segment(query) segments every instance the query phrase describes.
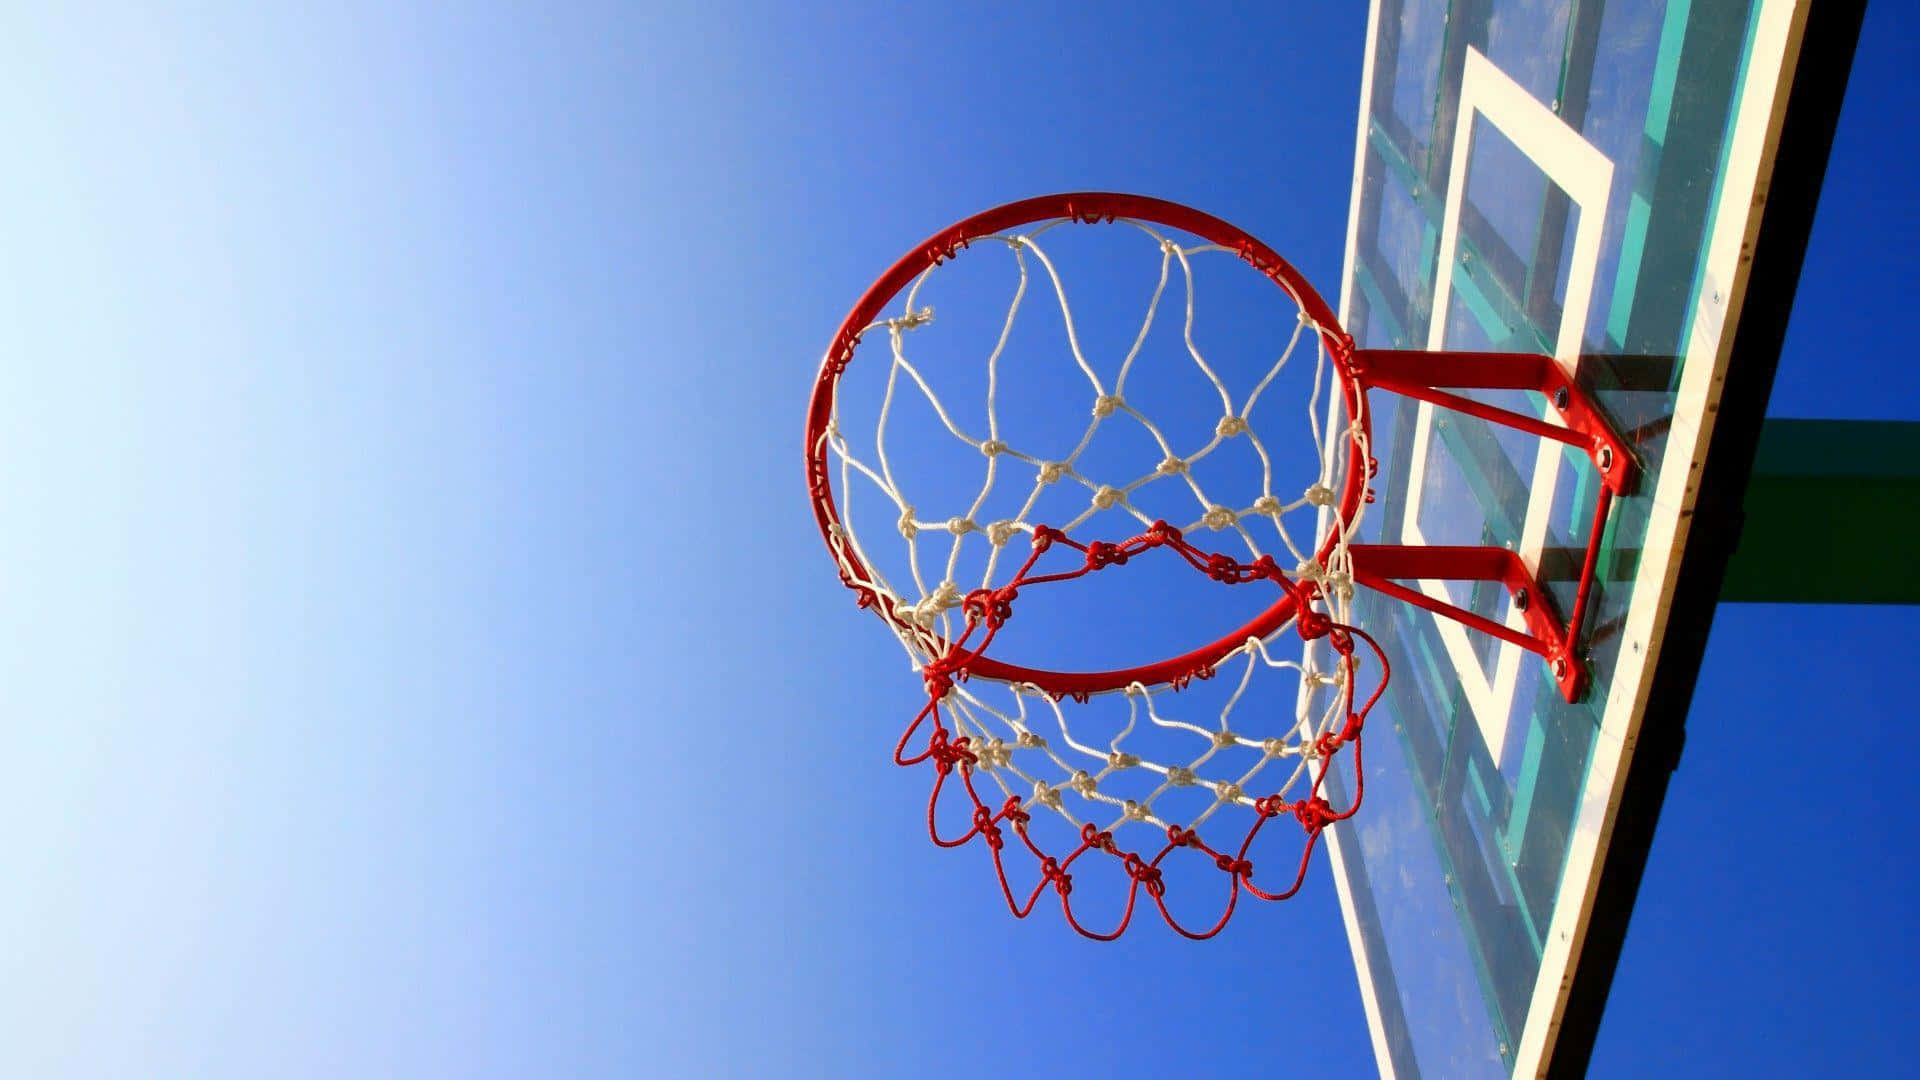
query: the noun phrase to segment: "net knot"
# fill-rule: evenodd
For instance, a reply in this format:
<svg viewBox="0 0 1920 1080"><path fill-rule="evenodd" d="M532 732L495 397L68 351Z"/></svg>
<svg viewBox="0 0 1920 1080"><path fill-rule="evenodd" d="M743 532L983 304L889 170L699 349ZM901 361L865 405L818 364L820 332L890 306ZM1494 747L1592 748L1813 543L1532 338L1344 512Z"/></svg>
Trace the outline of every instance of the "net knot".
<svg viewBox="0 0 1920 1080"><path fill-rule="evenodd" d="M902 513L897 523L899 531L904 538L911 540L917 536L918 526L914 518L915 508L910 505L902 506Z"/></svg>
<svg viewBox="0 0 1920 1080"><path fill-rule="evenodd" d="M1149 895L1157 899L1164 896L1165 888L1160 870L1145 861L1136 853L1129 852L1122 862L1130 878L1145 888Z"/></svg>
<svg viewBox="0 0 1920 1080"><path fill-rule="evenodd" d="M925 306L916 311L910 311L898 317L886 321L885 325L891 330L900 331L911 330L930 323L934 317L934 312L932 306Z"/></svg>
<svg viewBox="0 0 1920 1080"><path fill-rule="evenodd" d="M1082 797L1090 797L1097 791L1098 783L1091 774L1084 770L1076 770L1069 781L1069 785Z"/></svg>
<svg viewBox="0 0 1920 1080"><path fill-rule="evenodd" d="M1125 499L1124 493L1110 486L1101 486L1092 497L1092 504L1101 510L1110 509Z"/></svg>
<svg viewBox="0 0 1920 1080"><path fill-rule="evenodd" d="M1087 547L1087 565L1092 569L1099 569L1109 565L1124 565L1128 560L1127 552L1120 546L1109 542L1095 541Z"/></svg>
<svg viewBox="0 0 1920 1080"><path fill-rule="evenodd" d="M991 849L998 850L1003 846L1004 841L993 814L983 805L977 805L970 817L975 832L983 837Z"/></svg>
<svg viewBox="0 0 1920 1080"><path fill-rule="evenodd" d="M1061 808L1062 800L1058 790L1041 781L1035 781L1033 788L1033 799L1056 810Z"/></svg>
<svg viewBox="0 0 1920 1080"><path fill-rule="evenodd" d="M1272 758L1279 757L1285 754L1287 750L1287 744L1285 740L1277 737L1269 737L1262 741L1262 749L1265 756Z"/></svg>
<svg viewBox="0 0 1920 1080"><path fill-rule="evenodd" d="M1330 804L1317 795L1299 803L1294 809L1294 814L1308 833L1316 833L1335 818Z"/></svg>
<svg viewBox="0 0 1920 1080"><path fill-rule="evenodd" d="M1011 758L1011 751L1001 739L994 737L973 747L978 767L987 770L1010 764Z"/></svg>
<svg viewBox="0 0 1920 1080"><path fill-rule="evenodd" d="M1277 497L1270 494L1259 497L1253 502L1251 509L1256 513L1272 517L1278 517L1283 511L1283 507Z"/></svg>
<svg viewBox="0 0 1920 1080"><path fill-rule="evenodd" d="M929 753L933 760L937 771L943 775L950 773L956 764L973 765L976 759L968 747L969 737L963 736L956 740L950 740L947 732L937 728L930 740Z"/></svg>
<svg viewBox="0 0 1920 1080"><path fill-rule="evenodd" d="M1203 517L1202 521L1210 530L1217 531L1225 529L1235 524L1238 520L1238 515L1232 510L1224 506L1217 504L1208 508Z"/></svg>
<svg viewBox="0 0 1920 1080"><path fill-rule="evenodd" d="M896 615L903 620L925 628L930 627L939 614L957 606L963 601L953 581L942 581L935 591L917 604L909 605L902 603L896 607Z"/></svg>
<svg viewBox="0 0 1920 1080"><path fill-rule="evenodd" d="M1063 539L1065 534L1059 530L1046 525L1035 526L1032 533L1032 545L1035 551L1046 551L1056 540Z"/></svg>
<svg viewBox="0 0 1920 1080"><path fill-rule="evenodd" d="M1232 782L1221 782L1213 789L1217 800L1224 803L1237 803L1245 794L1239 784Z"/></svg>
<svg viewBox="0 0 1920 1080"><path fill-rule="evenodd" d="M976 523L970 519L962 517L953 517L947 522L945 528L953 536L960 537L976 531L978 527Z"/></svg>
<svg viewBox="0 0 1920 1080"><path fill-rule="evenodd" d="M1082 825L1080 831L1083 845L1111 852L1115 851L1111 832L1099 830L1090 822Z"/></svg>
<svg viewBox="0 0 1920 1080"><path fill-rule="evenodd" d="M1251 861L1244 859L1236 859L1222 853L1214 859L1216 867L1222 871L1232 874L1237 877L1245 878L1250 877L1253 869Z"/></svg>
<svg viewBox="0 0 1920 1080"><path fill-rule="evenodd" d="M1188 462L1176 456L1170 456L1160 462L1156 469L1157 473L1164 476L1169 476L1183 474L1188 470Z"/></svg>
<svg viewBox="0 0 1920 1080"><path fill-rule="evenodd" d="M981 443L979 447L982 454L989 457L993 457L1007 452L1009 448L1005 442L997 439L990 439Z"/></svg>
<svg viewBox="0 0 1920 1080"><path fill-rule="evenodd" d="M1184 766L1172 766L1167 771L1166 776L1168 783L1177 786L1192 786L1197 782L1195 773L1189 768Z"/></svg>
<svg viewBox="0 0 1920 1080"><path fill-rule="evenodd" d="M953 690L952 668L945 659L927 665L922 672L924 684L931 699L936 701L944 698Z"/></svg>
<svg viewBox="0 0 1920 1080"><path fill-rule="evenodd" d="M1017 596L1017 587L1009 585L994 590L980 589L967 594L963 604L963 610L970 621L984 624L991 630L997 630L1011 617L1011 603Z"/></svg>
<svg viewBox="0 0 1920 1080"><path fill-rule="evenodd" d="M948 580L943 580L930 596L921 602L933 609L933 613L940 613L960 606L960 588ZM927 621L931 622L931 616Z"/></svg>
<svg viewBox="0 0 1920 1080"><path fill-rule="evenodd" d="M1124 399L1118 394L1112 395L1101 395L1097 397L1093 409L1093 415L1100 418L1105 418L1110 416L1118 409L1125 405Z"/></svg>
<svg viewBox="0 0 1920 1080"><path fill-rule="evenodd" d="M1044 738L1031 731L1023 730L1016 735L1015 746L1025 749L1044 749L1047 744Z"/></svg>
<svg viewBox="0 0 1920 1080"><path fill-rule="evenodd" d="M1063 477L1067 466L1060 462L1047 462L1040 466L1038 474L1038 482L1042 485L1049 485L1055 483Z"/></svg>
<svg viewBox="0 0 1920 1080"><path fill-rule="evenodd" d="M1146 821L1151 816L1148 808L1133 800L1125 800L1123 807L1123 814L1126 819L1132 821Z"/></svg>
<svg viewBox="0 0 1920 1080"><path fill-rule="evenodd" d="M990 542L996 546L1003 546L1018 530L1015 522L1009 521L999 521L989 524L986 528L985 533Z"/></svg>
<svg viewBox="0 0 1920 1080"><path fill-rule="evenodd" d="M1140 760L1137 756L1117 750L1112 750L1107 757L1108 764L1112 769L1119 770L1130 769L1136 767L1140 764Z"/></svg>
<svg viewBox="0 0 1920 1080"><path fill-rule="evenodd" d="M1210 738L1215 748L1224 749L1238 745L1239 735L1229 730L1224 729L1211 733Z"/></svg>
<svg viewBox="0 0 1920 1080"><path fill-rule="evenodd" d="M1333 506L1335 499L1335 494L1330 488L1319 484L1314 484L1305 490L1304 497L1309 504L1320 507Z"/></svg>
<svg viewBox="0 0 1920 1080"><path fill-rule="evenodd" d="M1063 869L1055 858L1048 856L1042 860L1042 872L1044 880L1052 884L1060 896L1065 897L1071 893L1072 885L1072 877Z"/></svg>
<svg viewBox="0 0 1920 1080"><path fill-rule="evenodd" d="M1243 417L1229 415L1223 417L1216 426L1216 434L1222 438L1230 438L1245 434L1248 430L1248 423Z"/></svg>

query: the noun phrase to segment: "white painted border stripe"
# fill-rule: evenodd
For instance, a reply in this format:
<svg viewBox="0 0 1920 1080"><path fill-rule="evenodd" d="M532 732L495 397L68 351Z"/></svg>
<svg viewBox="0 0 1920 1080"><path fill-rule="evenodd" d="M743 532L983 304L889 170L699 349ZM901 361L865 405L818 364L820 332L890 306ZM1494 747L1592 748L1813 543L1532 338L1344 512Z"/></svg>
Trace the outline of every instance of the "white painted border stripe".
<svg viewBox="0 0 1920 1080"><path fill-rule="evenodd" d="M1468 47L1465 57L1426 348L1443 349L1476 118L1491 124L1568 196L1578 215L1561 320L1556 332L1554 358L1570 376L1577 369L1606 220L1613 173L1612 162L1475 48ZM1434 614L1436 626L1497 768L1515 708L1514 695L1521 663L1541 662L1513 644L1498 645L1493 678L1487 678L1469 631L1457 622ZM1563 450L1557 442L1541 439L1537 449L1519 546L1523 561L1537 572L1553 504ZM1419 546L1429 543L1418 525L1424 492L1425 468L1416 468L1409 475L1402 542ZM1423 401L1418 408L1410 460L1423 464L1436 449L1431 436L1435 408ZM1444 602L1452 599L1444 582L1422 580L1421 591ZM1524 616L1509 610L1506 625L1521 629ZM1555 414L1543 405L1543 416L1552 421Z"/></svg>

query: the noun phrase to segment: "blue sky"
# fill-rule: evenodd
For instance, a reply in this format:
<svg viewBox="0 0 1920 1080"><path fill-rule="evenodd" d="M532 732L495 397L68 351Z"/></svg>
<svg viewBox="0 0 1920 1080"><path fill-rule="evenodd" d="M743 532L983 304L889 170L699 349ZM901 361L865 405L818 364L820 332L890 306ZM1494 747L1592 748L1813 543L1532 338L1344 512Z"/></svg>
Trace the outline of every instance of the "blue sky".
<svg viewBox="0 0 1920 1080"><path fill-rule="evenodd" d="M0 1074L27 1076L895 1075L924 1068L1135 1075L1301 1066L1339 1077L1371 1069L1365 1025L1325 868L1289 906L1246 913L1227 939L1194 949L1151 925L1106 948L1071 938L1051 914L1014 924L970 858L929 848L918 815L925 780L885 762L912 687L892 643L852 608L819 551L800 481L800 421L821 348L853 297L904 245L966 212L1039 191L1109 186L1178 198L1245 226L1336 292L1364 28L1361 6L1089 16L1072 5L700 5L574 7L197 5L178 12L74 4L5 18L0 288L0 591L0 845L13 869L0 896ZM1914 947L1896 925L1920 869L1893 817L1919 743L1903 712L1912 610L1723 608L1595 1058L1597 1073L1715 1059L1730 1071L1870 1071L1901 1060ZM1920 246L1906 150L1886 144L1915 103L1916 28L1903 10L1871 11L1773 405L1775 415L1912 418L1920 387L1892 324Z"/></svg>

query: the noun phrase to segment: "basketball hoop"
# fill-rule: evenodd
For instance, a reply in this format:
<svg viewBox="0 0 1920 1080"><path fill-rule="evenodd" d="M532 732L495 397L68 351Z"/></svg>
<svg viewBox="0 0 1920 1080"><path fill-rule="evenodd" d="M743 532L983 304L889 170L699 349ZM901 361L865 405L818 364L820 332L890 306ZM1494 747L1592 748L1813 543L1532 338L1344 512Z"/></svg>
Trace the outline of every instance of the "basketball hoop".
<svg viewBox="0 0 1920 1080"><path fill-rule="evenodd" d="M1240 229L1186 206L1128 194L1088 193L1031 198L979 214L938 233L894 264L855 305L829 347L808 411L806 473L815 515L843 583L899 638L921 679L926 699L894 748L896 764L934 767L928 830L941 847L984 842L1009 908L1023 918L1050 887L1076 931L1105 940L1125 932L1143 892L1178 933L1204 939L1221 931L1242 893L1280 900L1298 892L1321 830L1357 812L1365 789L1360 753L1366 719L1389 679L1384 651L1353 620L1354 585L1363 585L1543 656L1569 701L1585 686L1576 646L1612 497L1631 490L1633 459L1588 397L1548 356L1358 350L1323 299L1289 263ZM1367 397L1372 389L1395 393L1584 451L1600 479L1588 549L1570 617L1563 623L1520 556L1501 548L1359 544L1376 470ZM1002 244L1018 261L1020 285L1004 322L1014 326L1034 264L1054 286L1069 351L1088 381L1090 424L1073 454L1053 459L1002 440L990 391L986 433L961 427L907 353L907 341L933 321L916 299L934 270L980 243ZM1160 660L1069 672L990 653L1024 596L1118 574L1143 559L1176 559L1213 583L1272 592L1272 601L1252 620L1234 619L1212 640ZM1160 254L1160 285L1112 386L1082 357L1073 315L1044 233L1071 223L1137 228ZM1240 260L1276 286L1298 321L1283 351L1251 391L1235 395L1193 343L1193 258L1216 251ZM1125 386L1176 267L1187 292L1185 349L1223 406L1209 442L1178 449L1151 417L1154 402L1128 400ZM939 416L941 432L979 451L986 471L976 499L942 517L917 510L887 457L889 407L899 384L918 388ZM1253 408L1277 375L1311 351L1314 367L1306 413L1317 457L1315 473L1291 493L1278 490ZM869 463L846 436L841 382L862 341L883 332L892 356ZM1228 882L1221 912L1208 928L1188 928L1168 909L1166 869L1186 852L1210 861ZM1088 929L1073 908L1073 868L1096 852L1118 860L1128 883L1123 909L1113 929ZM1089 475L1080 456L1104 423L1137 423L1161 451L1128 476ZM1237 729L1229 718L1254 675L1277 671L1297 678L1296 707L1264 738ZM1505 586L1524 617L1525 631L1492 621L1408 586L1409 579L1483 580ZM887 573L842 507L854 484L877 489L906 548L901 572ZM1222 500L1196 477L1196 466L1234 440L1246 440L1265 466L1258 490ZM1298 822L1305 842L1277 888L1255 884L1254 844L1271 820L1286 815ZM1238 687L1209 727L1160 715L1168 696L1229 670L1239 671ZM1103 749L1078 740L1066 711L1105 698L1125 709L1125 724ZM1539 391L1558 413L1559 425L1457 394L1466 388ZM1191 734L1194 753L1153 760L1122 746L1143 715L1153 730ZM975 520L1003 473L1031 469L1031 489L1019 513L993 521ZM1182 525L1146 515L1134 505L1151 485L1192 492L1196 517ZM1080 484L1090 492L1086 508L1061 520L1039 521L1030 511L1051 486ZM1031 824L1041 812L1065 819L1079 838L1064 851L1043 851ZM1154 805L1176 788L1211 795L1206 808L1181 821L1162 816ZM968 828L944 837L935 819L955 778ZM1326 797L1335 760L1351 747L1351 798L1338 809ZM986 544L979 584L963 589L954 571L966 544ZM922 538L943 537L951 552L937 581L922 572ZM1005 853L1025 849L1037 870L1031 890L1014 888ZM1195 542L1202 530L1236 535L1249 549L1243 558ZM1232 811L1249 820L1236 839L1206 839ZM1302 642L1302 661L1276 660L1269 649L1287 635ZM1132 799L1101 786L1118 777L1145 777ZM1250 522L1272 527L1286 565L1253 534ZM1115 512L1137 519L1124 534L1096 535ZM1253 767L1211 774L1227 757L1258 753ZM1029 712L1051 712L1061 737L1043 736ZM1005 331L986 361L990 388L1007 339ZM996 707L979 688L1000 685L1011 704ZM1296 538L1301 516L1312 518L1312 541ZM1159 836L1137 847L1128 838L1149 828ZM1001 791L982 797L983 776ZM1113 815L1103 827L1089 811Z"/></svg>

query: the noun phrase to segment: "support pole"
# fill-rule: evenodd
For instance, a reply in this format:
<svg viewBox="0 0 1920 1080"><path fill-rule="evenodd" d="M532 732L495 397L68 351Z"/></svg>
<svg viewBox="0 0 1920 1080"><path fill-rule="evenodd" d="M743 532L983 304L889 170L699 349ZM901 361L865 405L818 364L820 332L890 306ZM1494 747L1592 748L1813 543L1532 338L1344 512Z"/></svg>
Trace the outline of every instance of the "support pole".
<svg viewBox="0 0 1920 1080"><path fill-rule="evenodd" d="M1720 600L1729 602L1920 604L1920 422L1768 419L1763 426L1745 502L1743 528L1723 581Z"/></svg>

